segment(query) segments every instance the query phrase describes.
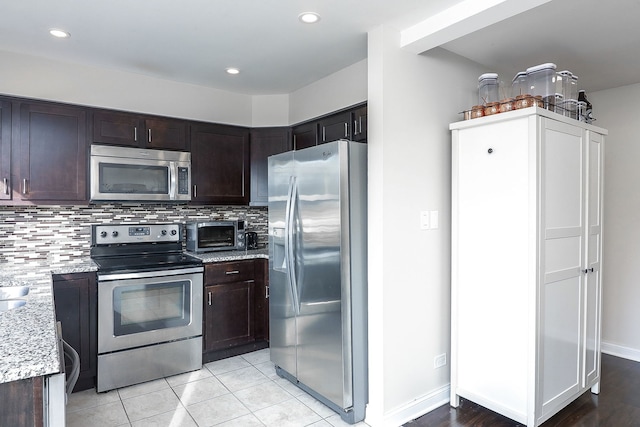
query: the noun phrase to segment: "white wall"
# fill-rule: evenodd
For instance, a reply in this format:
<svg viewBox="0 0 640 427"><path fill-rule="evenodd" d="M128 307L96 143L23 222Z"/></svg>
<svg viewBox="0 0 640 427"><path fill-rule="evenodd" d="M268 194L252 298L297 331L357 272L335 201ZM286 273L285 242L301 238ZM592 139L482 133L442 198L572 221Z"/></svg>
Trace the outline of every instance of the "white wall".
<svg viewBox="0 0 640 427"><path fill-rule="evenodd" d="M289 95L283 94L285 95L270 95L252 96L252 127L289 126Z"/></svg>
<svg viewBox="0 0 640 427"><path fill-rule="evenodd" d="M294 124L326 114L367 100L367 60L363 60L354 64L298 90L289 95L289 123Z"/></svg>
<svg viewBox="0 0 640 427"><path fill-rule="evenodd" d="M159 79L132 73L68 63L25 55L0 51L0 93L10 95L120 110L131 111L212 122L252 126L252 97L200 86Z"/></svg>
<svg viewBox="0 0 640 427"><path fill-rule="evenodd" d="M441 49L418 55L399 49L400 33L391 27L380 27L369 33L368 69L369 222L369 365L370 395L366 421L373 426L397 426L449 401L450 301L450 266L451 140L448 123L462 119L458 113L476 103L477 76L486 71L476 64ZM420 230L419 212L439 211L439 228L434 230ZM447 366L434 370L434 357L447 352Z"/></svg>
<svg viewBox="0 0 640 427"><path fill-rule="evenodd" d="M603 244L603 302L602 351L634 360L640 361L640 333L638 327L640 323L640 288L637 276L640 257L640 170L639 166L640 152L640 138L636 127L639 113L640 84L586 94L594 106L595 124L609 130L609 134L606 138L605 154Z"/></svg>

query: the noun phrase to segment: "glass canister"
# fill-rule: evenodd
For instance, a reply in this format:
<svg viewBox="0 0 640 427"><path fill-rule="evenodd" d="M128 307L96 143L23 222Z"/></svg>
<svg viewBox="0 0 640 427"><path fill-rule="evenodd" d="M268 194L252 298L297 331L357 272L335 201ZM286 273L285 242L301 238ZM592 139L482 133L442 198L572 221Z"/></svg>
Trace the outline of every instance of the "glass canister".
<svg viewBox="0 0 640 427"><path fill-rule="evenodd" d="M530 89L530 93L535 96L538 95L542 97L545 105L551 105L555 103L556 83L556 65L553 63L544 63L527 69L527 85ZM552 101L550 97L554 98Z"/></svg>
<svg viewBox="0 0 640 427"><path fill-rule="evenodd" d="M564 70L557 73L556 78L556 93L562 95L563 99L570 99L568 95L569 95L569 86L572 74L569 70Z"/></svg>
<svg viewBox="0 0 640 427"><path fill-rule="evenodd" d="M482 105L500 101L499 100L499 90L498 73L486 73L481 75L478 79L478 104Z"/></svg>
<svg viewBox="0 0 640 427"><path fill-rule="evenodd" d="M524 71L516 74L512 81L512 97L514 98L520 95L530 94L527 85L527 75Z"/></svg>

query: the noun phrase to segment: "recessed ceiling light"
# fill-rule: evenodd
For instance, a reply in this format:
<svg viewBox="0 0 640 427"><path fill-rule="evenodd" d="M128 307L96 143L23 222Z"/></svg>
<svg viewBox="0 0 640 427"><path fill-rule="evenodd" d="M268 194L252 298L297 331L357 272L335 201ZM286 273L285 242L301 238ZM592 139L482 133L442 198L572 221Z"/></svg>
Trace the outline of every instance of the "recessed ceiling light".
<svg viewBox="0 0 640 427"><path fill-rule="evenodd" d="M69 38L71 34L63 30L57 29L53 28L55 29L50 29L49 32L52 36L59 38Z"/></svg>
<svg viewBox="0 0 640 427"><path fill-rule="evenodd" d="M309 24L318 22L320 19L320 15L314 12L304 12L299 15L298 18L301 22Z"/></svg>
<svg viewBox="0 0 640 427"><path fill-rule="evenodd" d="M229 74L236 75L240 73L240 70L238 68L232 67L228 67L230 68L226 68L226 72Z"/></svg>

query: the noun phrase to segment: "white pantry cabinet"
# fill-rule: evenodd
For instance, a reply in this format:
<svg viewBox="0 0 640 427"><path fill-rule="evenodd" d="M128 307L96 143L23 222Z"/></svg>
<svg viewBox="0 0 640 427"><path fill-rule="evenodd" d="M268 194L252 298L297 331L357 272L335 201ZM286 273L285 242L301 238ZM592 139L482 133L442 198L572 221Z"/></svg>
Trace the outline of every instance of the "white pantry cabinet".
<svg viewBox="0 0 640 427"><path fill-rule="evenodd" d="M534 107L451 124L452 138L452 300L451 405L457 408L460 396L529 426L538 426L587 390L598 393L600 376L601 275L602 267L602 208L604 137L606 130L572 120L540 108Z"/></svg>

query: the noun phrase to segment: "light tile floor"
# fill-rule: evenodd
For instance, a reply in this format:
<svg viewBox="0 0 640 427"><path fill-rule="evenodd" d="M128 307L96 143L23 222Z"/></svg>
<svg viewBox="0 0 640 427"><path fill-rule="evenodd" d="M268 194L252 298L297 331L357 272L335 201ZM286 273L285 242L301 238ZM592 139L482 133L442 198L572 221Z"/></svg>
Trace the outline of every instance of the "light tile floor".
<svg viewBox="0 0 640 427"><path fill-rule="evenodd" d="M199 371L191 372L103 393L88 390L72 394L67 405L67 427L207 427L211 426L232 427L296 427L311 426L315 427L348 426L336 413L288 381L277 376L273 365L269 359L269 349L254 352L205 364ZM362 421L356 427L367 427Z"/></svg>

